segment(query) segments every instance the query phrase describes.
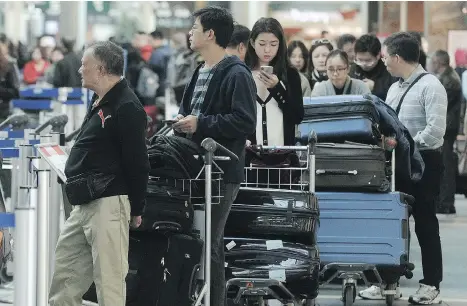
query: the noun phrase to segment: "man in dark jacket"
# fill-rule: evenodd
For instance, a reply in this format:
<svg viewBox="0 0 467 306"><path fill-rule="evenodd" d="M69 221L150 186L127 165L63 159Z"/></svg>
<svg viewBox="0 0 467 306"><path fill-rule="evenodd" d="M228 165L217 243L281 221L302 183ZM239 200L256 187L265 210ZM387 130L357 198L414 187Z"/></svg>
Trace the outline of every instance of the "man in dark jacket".
<svg viewBox="0 0 467 306"><path fill-rule="evenodd" d="M247 136L254 133L256 126L256 87L251 72L245 64L235 56L228 56L225 50L230 40L233 30L233 20L231 15L226 9L215 7L209 7L197 11L193 14L195 21L190 33L190 46L194 51L198 51L205 60L196 70L185 91L176 122L173 126L176 132L183 133L197 143L208 137L212 138L237 155L239 160L219 163L224 172L224 185L221 189L223 198L220 204L212 206L212 270L211 305L220 306L225 305L225 286L224 263L225 265L223 238L224 228L231 206L237 195L240 184L244 179L245 147Z"/></svg>
<svg viewBox="0 0 467 306"><path fill-rule="evenodd" d="M141 216L144 206L149 170L149 164L146 146L146 114L140 102L122 77L124 64L122 48L111 42L102 42L90 46L84 53L80 70L82 77L82 86L95 92L90 108L75 142L65 167L66 181L65 191L70 204L75 206L66 222L57 244L56 253L55 269L49 294L49 306L81 306L83 295L94 281L96 288L99 305L124 306L126 301L125 279L128 269L129 226L138 227L141 223Z"/></svg>
<svg viewBox="0 0 467 306"><path fill-rule="evenodd" d="M381 59L381 43L377 37L373 35L365 34L355 41L355 62L351 66L349 75L354 78L363 80L368 86L372 93L384 101L386 98L387 93L390 87L397 79L390 75Z"/></svg>
<svg viewBox="0 0 467 306"><path fill-rule="evenodd" d="M53 83L53 87L68 87L77 88L81 87L81 77L78 71L81 65L81 59L79 55L75 53L74 48L75 41L69 39L63 38L62 41L63 46L66 51L63 59L57 62L55 69Z"/></svg>
<svg viewBox="0 0 467 306"><path fill-rule="evenodd" d="M450 56L445 50L437 50L430 59L429 64L429 72L437 75L440 81L446 90L447 94L448 102L446 120L446 130L444 138L443 150L444 172L441 183L441 187L438 211L438 213L453 214L456 212L454 203L456 188L457 160L457 156L453 148L459 130L461 105L463 97L462 92L461 82L459 77L455 70L450 66Z"/></svg>

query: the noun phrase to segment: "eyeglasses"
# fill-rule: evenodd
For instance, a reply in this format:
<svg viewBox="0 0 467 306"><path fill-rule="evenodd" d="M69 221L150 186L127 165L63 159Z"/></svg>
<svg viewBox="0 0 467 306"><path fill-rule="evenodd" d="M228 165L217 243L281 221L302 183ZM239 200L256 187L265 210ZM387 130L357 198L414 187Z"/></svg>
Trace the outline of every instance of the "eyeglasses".
<svg viewBox="0 0 467 306"><path fill-rule="evenodd" d="M328 68L327 70L328 74L340 73L346 71L348 67L340 67L335 69L333 68Z"/></svg>
<svg viewBox="0 0 467 306"><path fill-rule="evenodd" d="M316 40L312 40L312 45L323 44L331 44L331 41L327 39L314 39Z"/></svg>

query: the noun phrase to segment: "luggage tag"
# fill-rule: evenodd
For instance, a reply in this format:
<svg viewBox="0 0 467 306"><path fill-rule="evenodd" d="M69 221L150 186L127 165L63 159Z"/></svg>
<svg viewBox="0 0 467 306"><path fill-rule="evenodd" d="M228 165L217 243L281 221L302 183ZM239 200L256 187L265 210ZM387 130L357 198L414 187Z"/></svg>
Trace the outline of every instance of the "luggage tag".
<svg viewBox="0 0 467 306"><path fill-rule="evenodd" d="M266 242L266 246L267 250L270 250L279 249L283 248L283 244L282 240L267 240Z"/></svg>
<svg viewBox="0 0 467 306"><path fill-rule="evenodd" d="M236 246L236 243L233 241L229 242L226 246L227 250L229 250L229 251Z"/></svg>
<svg viewBox="0 0 467 306"><path fill-rule="evenodd" d="M273 270L269 271L269 278L272 279L283 282L287 281L286 280L286 276L285 269L276 269L278 270Z"/></svg>

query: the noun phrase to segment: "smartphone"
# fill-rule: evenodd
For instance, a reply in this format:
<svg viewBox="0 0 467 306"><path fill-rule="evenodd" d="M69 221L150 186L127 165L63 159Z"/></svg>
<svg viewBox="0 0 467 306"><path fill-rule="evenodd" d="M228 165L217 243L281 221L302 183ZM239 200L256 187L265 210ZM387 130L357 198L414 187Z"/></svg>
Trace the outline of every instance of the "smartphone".
<svg viewBox="0 0 467 306"><path fill-rule="evenodd" d="M173 120L174 119L170 120L163 120L162 122L167 125L169 126L174 124L175 123L179 121L177 120Z"/></svg>
<svg viewBox="0 0 467 306"><path fill-rule="evenodd" d="M273 67L271 66L262 66L260 67L262 71L267 72L265 73L273 74Z"/></svg>

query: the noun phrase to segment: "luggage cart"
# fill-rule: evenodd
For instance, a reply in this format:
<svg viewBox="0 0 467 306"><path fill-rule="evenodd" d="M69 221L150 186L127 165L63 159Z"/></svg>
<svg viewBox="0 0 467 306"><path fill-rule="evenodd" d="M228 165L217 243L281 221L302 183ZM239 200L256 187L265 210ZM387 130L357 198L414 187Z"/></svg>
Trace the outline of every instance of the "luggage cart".
<svg viewBox="0 0 467 306"><path fill-rule="evenodd" d="M404 275L409 279L413 277L413 273L414 265L408 261L408 239L403 237L409 237L408 217L409 207L411 197L407 196L405 202L405 214L407 217L407 224L402 224L401 233L402 231L402 238L407 240L405 246L407 253L406 255L400 254L400 274L395 277L392 275L391 280L386 283L378 270L378 264L370 264L363 262L331 262L327 264L322 268L321 275L322 285L327 284L337 278L342 279L342 300L345 306L351 306L355 301L357 294L357 282L362 279L368 288L372 284L379 286L388 306L393 305L395 299L397 283L400 276ZM390 167L391 186L391 192L395 192L395 147L397 144L393 138L383 138L382 143L383 148L390 152L391 156ZM370 282L367 277L369 274L375 278L376 282ZM333 271L332 276L327 276L326 272Z"/></svg>
<svg viewBox="0 0 467 306"><path fill-rule="evenodd" d="M191 288L189 293L194 306L210 306L211 284L211 206L220 203L222 197L221 186L223 172L215 161L219 161L238 160L238 157L232 152L211 138L207 138L202 141L201 146L205 152L204 156L196 156L196 158L202 158L204 162L202 169L194 179L179 179L175 180L176 187L181 187L183 191L189 192L191 200L194 204L195 209L194 216L194 223L193 234L204 241L204 249L201 263L196 268L190 280ZM156 135L165 135L172 129L169 127L164 127ZM200 195L201 184L204 184L204 196ZM215 151L219 152L226 156L214 156ZM204 172L204 179L202 176Z"/></svg>
<svg viewBox="0 0 467 306"><path fill-rule="evenodd" d="M202 141L201 146L205 151L204 158L205 191L204 215L195 212L194 228L199 230L201 238L204 240L205 245L203 259L198 276L199 284L202 284L202 287L197 286L202 290L196 293L196 299L194 305L198 306L202 305L206 306L210 306L211 286L211 206L213 203L219 203L222 195L220 189L220 185L223 172L215 162L215 160L221 160L225 161L230 160L238 160L238 156L211 138L207 138ZM213 197L213 190L212 186L213 180L218 184L218 190L219 194L217 197ZM227 156L213 156L216 151L226 155Z"/></svg>
<svg viewBox="0 0 467 306"><path fill-rule="evenodd" d="M302 162L296 167L254 167L256 166L245 167L245 178L246 182L242 184L242 190L259 191L265 191L265 190L277 192L298 193L308 192L312 195L315 191L315 146L317 142L317 136L314 131L310 133L308 146L255 146L261 151L268 152L289 151L296 152ZM298 306L314 306L316 296L310 299L305 299L295 295L285 286L283 281L279 279L255 278L239 278L233 277L226 282L227 291L231 288L238 288L234 300L237 305L248 306L261 306L266 305L268 299L279 300L282 304ZM274 178L274 183L270 182L270 178ZM261 181L257 180L261 175ZM262 179L267 178L265 183ZM310 172L312 175L305 175ZM250 180L253 174L254 179Z"/></svg>

